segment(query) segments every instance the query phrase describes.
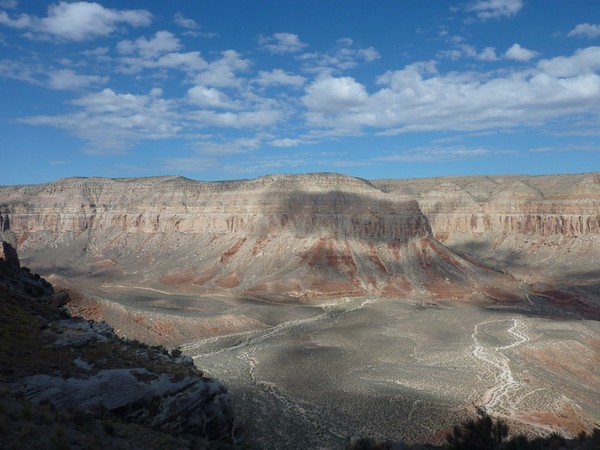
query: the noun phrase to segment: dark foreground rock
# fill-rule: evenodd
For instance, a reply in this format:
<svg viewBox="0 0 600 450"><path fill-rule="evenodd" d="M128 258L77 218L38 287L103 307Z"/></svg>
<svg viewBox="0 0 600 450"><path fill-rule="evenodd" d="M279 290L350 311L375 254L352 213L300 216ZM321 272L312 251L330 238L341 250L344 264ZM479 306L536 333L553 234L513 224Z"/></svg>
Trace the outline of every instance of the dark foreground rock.
<svg viewBox="0 0 600 450"><path fill-rule="evenodd" d="M38 276L23 268L12 258L0 262L0 334L0 407L6 415L0 423L0 440L6 448L61 448L61 442L68 448L82 448L105 447L116 443L125 448L158 448L166 445L181 448L203 448L234 443L234 422L229 395L225 387L216 380L204 377L189 358L176 351L170 353L163 347L148 347L138 342L119 339L108 325L71 317L57 306L67 300L54 292L51 285ZM41 437L49 430L56 434L54 443ZM4 255L12 252L9 244L3 243Z"/></svg>

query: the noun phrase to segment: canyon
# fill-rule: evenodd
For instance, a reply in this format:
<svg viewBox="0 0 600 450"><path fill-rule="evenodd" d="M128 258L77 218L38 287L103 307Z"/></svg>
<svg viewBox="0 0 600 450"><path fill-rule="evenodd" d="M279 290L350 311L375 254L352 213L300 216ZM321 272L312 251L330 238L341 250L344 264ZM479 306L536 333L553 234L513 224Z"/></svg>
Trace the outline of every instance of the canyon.
<svg viewBox="0 0 600 450"><path fill-rule="evenodd" d="M84 317L109 322L118 334L153 344L180 345L202 370L222 380L228 387L251 443L264 448L339 447L356 434L409 442L438 441L451 426L479 405L526 433L560 432L572 435L600 424L600 269L600 173L574 175L458 177L419 179L367 180L336 174L271 175L250 180L202 182L176 177L127 179L71 178L45 184L0 187L0 238L17 246L21 260L70 294L69 310Z"/></svg>

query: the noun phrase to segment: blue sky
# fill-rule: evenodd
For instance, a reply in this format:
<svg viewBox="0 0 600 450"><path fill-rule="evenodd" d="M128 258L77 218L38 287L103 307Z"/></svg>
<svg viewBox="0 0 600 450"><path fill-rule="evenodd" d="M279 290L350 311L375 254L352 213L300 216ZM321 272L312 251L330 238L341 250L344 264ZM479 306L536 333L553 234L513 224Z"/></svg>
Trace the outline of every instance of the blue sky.
<svg viewBox="0 0 600 450"><path fill-rule="evenodd" d="M271 173L336 172L372 179L454 175L579 173L600 170L600 5L597 0L467 0L463 2L402 0L194 1L186 0L154 1L56 2L0 0L0 153L3 168L0 184L40 183L70 176L130 177L174 174L202 180L249 178Z"/></svg>

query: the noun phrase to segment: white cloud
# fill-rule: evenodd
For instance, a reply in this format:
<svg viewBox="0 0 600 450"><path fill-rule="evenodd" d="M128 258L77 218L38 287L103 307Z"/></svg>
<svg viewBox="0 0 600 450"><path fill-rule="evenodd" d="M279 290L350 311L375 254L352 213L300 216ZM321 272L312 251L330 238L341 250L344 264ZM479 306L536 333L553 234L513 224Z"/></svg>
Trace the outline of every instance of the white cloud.
<svg viewBox="0 0 600 450"><path fill-rule="evenodd" d="M24 29L32 27L32 24L34 20L31 16L24 14L19 15L17 18L12 18L4 11L0 11L0 24L8 26L12 28L19 29Z"/></svg>
<svg viewBox="0 0 600 450"><path fill-rule="evenodd" d="M461 36L450 36L447 40L448 44L454 48L439 52L439 56L455 60L465 57L475 59L481 61L497 61L503 59L522 61L528 61L539 54L536 52L522 47L517 43L513 44L504 54L498 55L494 47L485 47L483 50L479 51L472 45L465 42L465 38Z"/></svg>
<svg viewBox="0 0 600 450"><path fill-rule="evenodd" d="M182 13L178 12L174 15L174 22L181 27L192 30L198 29L199 27L196 21L190 18L185 17Z"/></svg>
<svg viewBox="0 0 600 450"><path fill-rule="evenodd" d="M478 157L487 156L494 152L486 148L452 147L421 147L408 151L402 152L387 156L376 158L376 161L401 162L438 161L452 161L469 159Z"/></svg>
<svg viewBox="0 0 600 450"><path fill-rule="evenodd" d="M22 118L19 122L35 125L53 126L67 130L87 142L86 153L95 154L121 154L143 139L162 139L175 136L182 128L178 123L180 118L173 109L173 103L157 96L158 92L154 91L149 95L119 94L108 88L98 92L85 95L71 102L78 107L80 111L68 114L52 116L45 115Z"/></svg>
<svg viewBox="0 0 600 450"><path fill-rule="evenodd" d="M304 62L303 70L310 73L323 74L329 74L340 71L345 71L354 68L361 62L370 62L380 58L379 52L374 47L360 48L355 46L353 40L348 38L337 39L337 46L332 52L320 53L304 53L297 58Z"/></svg>
<svg viewBox="0 0 600 450"><path fill-rule="evenodd" d="M18 0L0 0L0 8L7 9L13 9L17 7L18 5Z"/></svg>
<svg viewBox="0 0 600 450"><path fill-rule="evenodd" d="M197 84L216 87L239 87L241 84L235 73L247 70L250 66L250 61L243 59L239 53L233 50L228 50L221 53L220 58L208 64L204 70L195 76L194 81Z"/></svg>
<svg viewBox="0 0 600 450"><path fill-rule="evenodd" d="M62 70L54 71L49 73L48 86L53 89L64 90L76 90L97 84L104 84L108 82L109 76L84 75L80 75L69 69L64 69Z"/></svg>
<svg viewBox="0 0 600 450"><path fill-rule="evenodd" d="M538 54L537 52L521 47L518 43L514 43L505 53L504 56L508 59L525 62L537 56Z"/></svg>
<svg viewBox="0 0 600 450"><path fill-rule="evenodd" d="M307 106L309 110L319 112L336 112L345 111L365 104L368 98L365 87L350 77L344 77L336 78L329 76L319 78L306 88L306 95L302 98L302 102Z"/></svg>
<svg viewBox="0 0 600 450"><path fill-rule="evenodd" d="M182 53L177 52L182 46L178 38L173 34L167 31L159 31L151 38L140 37L134 41L128 40L120 41L117 45L117 51L122 55L127 55L119 58L120 66L118 70L124 73L135 73L145 69L175 69L195 73L207 68L208 64L202 57L199 51L195 51Z"/></svg>
<svg viewBox="0 0 600 450"><path fill-rule="evenodd" d="M272 126L283 119L284 115L282 111L267 108L263 109L258 109L251 111L233 112L229 111L225 112L217 112L208 110L194 111L187 114L188 119L195 122L196 125L202 127L210 126L239 129L248 128L263 128Z"/></svg>
<svg viewBox="0 0 600 450"><path fill-rule="evenodd" d="M435 72L435 64L429 62L410 65L401 70L388 72L377 79L380 89L370 95L364 87L351 78L322 78L308 86L302 101L307 106L306 121L310 127L328 130L334 135L357 133L366 126L383 129L379 134L389 135L437 130L478 131L527 126L538 126L554 120L567 120L571 117L599 116L597 106L600 101L600 48L593 47L570 56L541 61L535 67L506 73L501 76L494 72L487 73L451 72L444 75Z"/></svg>
<svg viewBox="0 0 600 450"><path fill-rule="evenodd" d="M573 56L562 56L539 61L538 66L542 72L553 77L576 77L585 74L594 74L600 70L600 46L594 46L583 49L577 50Z"/></svg>
<svg viewBox="0 0 600 450"><path fill-rule="evenodd" d="M461 58L466 57L482 61L497 61L499 58L494 47L486 47L480 52L472 45L464 43L462 37L458 36L455 36L449 40L456 47L452 49L439 52L439 56L455 60L457 60Z"/></svg>
<svg viewBox="0 0 600 450"><path fill-rule="evenodd" d="M480 20L496 19L515 16L524 6L523 0L476 0L467 7L467 10L475 13Z"/></svg>
<svg viewBox="0 0 600 450"><path fill-rule="evenodd" d="M254 81L256 83L263 86L289 86L298 88L303 86L306 80L303 76L289 74L280 69L275 69L271 71L259 71L257 76Z"/></svg>
<svg viewBox="0 0 600 450"><path fill-rule="evenodd" d="M301 41L298 35L290 33L285 33L275 33L270 36L259 36L258 41L261 46L272 53L279 54L299 52L308 45Z"/></svg>
<svg viewBox="0 0 600 450"><path fill-rule="evenodd" d="M239 104L230 100L226 94L216 89L200 85L196 85L188 90L187 93L188 99L194 104L204 108L234 109L238 109L240 106Z"/></svg>
<svg viewBox="0 0 600 450"><path fill-rule="evenodd" d="M0 78L7 79L13 79L29 83L33 85L60 90L79 90L94 85L108 83L109 76L87 75L79 74L70 69L61 69L47 68L37 63L27 63L10 60L0 61Z"/></svg>
<svg viewBox="0 0 600 450"><path fill-rule="evenodd" d="M599 37L600 37L600 25L598 24L582 23L584 24L579 24L572 30L568 34L569 37L584 37L589 39L593 39Z"/></svg>
<svg viewBox="0 0 600 450"><path fill-rule="evenodd" d="M109 48L107 47L99 47L90 50L86 50L81 52L84 56L93 57L105 57L109 52Z"/></svg>
<svg viewBox="0 0 600 450"><path fill-rule="evenodd" d="M41 80L40 75L45 73L45 69L40 64L36 63L26 64L12 60L0 60L0 78L7 79L13 79L29 83L35 85L41 85L43 84Z"/></svg>
<svg viewBox="0 0 600 450"><path fill-rule="evenodd" d="M491 47L487 47L478 55L478 59L485 61L495 61L499 59L496 53L495 48Z"/></svg>
<svg viewBox="0 0 600 450"><path fill-rule="evenodd" d="M251 153L262 146L264 140L271 137L271 135L264 133L260 133L253 136L231 139L224 139L220 140L216 139L208 140L197 140L193 145L195 152L204 156L209 155L217 155L221 156L226 155L234 155Z"/></svg>
<svg viewBox="0 0 600 450"><path fill-rule="evenodd" d="M529 149L529 152L538 153L557 153L570 152L568 153L577 152L600 152L600 146L596 145L567 144L569 145L553 146L541 147L533 148Z"/></svg>
<svg viewBox="0 0 600 450"><path fill-rule="evenodd" d="M153 58L159 55L179 50L181 46L179 39L176 38L175 35L167 31L158 31L150 40L142 36L134 41L128 40L120 41L117 45L117 49L118 53L128 55L137 53L144 58Z"/></svg>
<svg viewBox="0 0 600 450"><path fill-rule="evenodd" d="M127 24L134 27L151 25L152 15L144 10L119 10L106 8L97 3L87 2L77 2L69 3L61 1L57 4L53 4L48 7L47 17L41 18L21 13L17 18L10 18L6 12L0 11L0 23L13 28L27 30L35 34L56 36L67 40L82 41L98 37L107 36L115 32L120 24Z"/></svg>
<svg viewBox="0 0 600 450"><path fill-rule="evenodd" d="M302 141L298 139L284 138L280 139L275 139L270 142L270 145L276 147L285 147L283 148L295 147L299 145Z"/></svg>

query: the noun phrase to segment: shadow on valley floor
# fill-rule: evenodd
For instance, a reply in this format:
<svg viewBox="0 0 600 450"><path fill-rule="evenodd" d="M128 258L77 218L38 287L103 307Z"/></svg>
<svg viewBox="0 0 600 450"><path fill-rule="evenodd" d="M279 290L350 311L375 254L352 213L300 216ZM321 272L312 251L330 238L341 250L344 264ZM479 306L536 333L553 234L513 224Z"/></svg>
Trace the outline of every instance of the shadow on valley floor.
<svg viewBox="0 0 600 450"><path fill-rule="evenodd" d="M234 410L242 425L246 442L250 448L271 449L291 449L322 448L343 449L359 438L368 436L380 441L417 443L442 442L453 425L469 416L434 406L434 399L417 392L402 394L390 387L364 393L344 391L336 382L314 379L309 381L309 385L319 383L320 402L307 400L284 389L269 381L262 381L253 389L247 389L242 392L229 389L233 399Z"/></svg>

